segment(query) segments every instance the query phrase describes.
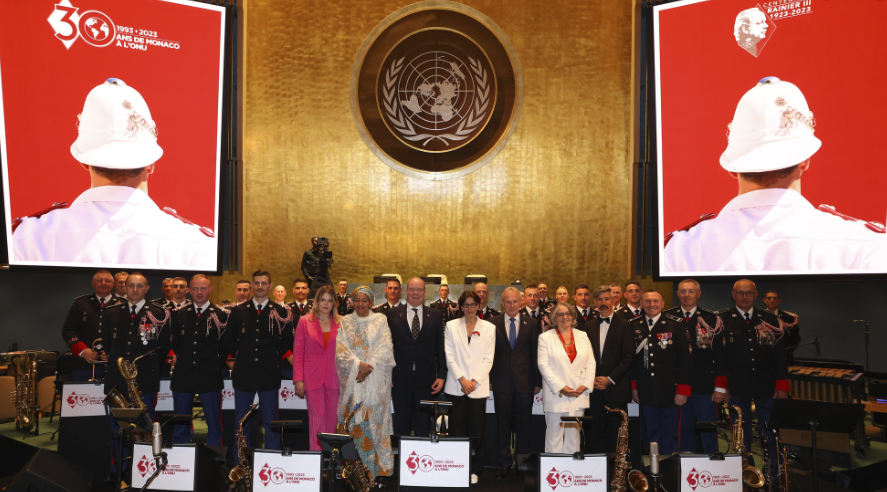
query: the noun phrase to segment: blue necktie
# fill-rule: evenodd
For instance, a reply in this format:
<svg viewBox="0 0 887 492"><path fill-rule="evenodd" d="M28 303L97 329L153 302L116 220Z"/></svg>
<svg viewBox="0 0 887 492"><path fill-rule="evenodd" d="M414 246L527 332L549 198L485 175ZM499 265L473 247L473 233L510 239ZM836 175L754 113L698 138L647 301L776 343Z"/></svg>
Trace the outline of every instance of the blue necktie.
<svg viewBox="0 0 887 492"><path fill-rule="evenodd" d="M515 318L510 318L509 338L509 342L512 349L514 348L516 342L517 330L516 332Z"/></svg>

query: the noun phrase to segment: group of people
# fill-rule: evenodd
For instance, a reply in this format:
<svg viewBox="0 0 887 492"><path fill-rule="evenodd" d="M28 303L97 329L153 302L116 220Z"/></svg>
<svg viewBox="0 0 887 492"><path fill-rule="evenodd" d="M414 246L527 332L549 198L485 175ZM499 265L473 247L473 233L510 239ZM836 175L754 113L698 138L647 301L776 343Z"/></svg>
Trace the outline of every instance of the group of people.
<svg viewBox="0 0 887 492"><path fill-rule="evenodd" d="M320 450L317 433L334 433L346 419L360 456L376 478L393 474L391 435L429 436L432 423L428 413L420 410L420 401L444 397L452 402L447 429L449 436L478 438L470 468L474 482L483 468L486 402L493 392L497 429L497 478L504 479L529 452L533 398L540 393L545 417L545 452L572 453L580 449L579 424L561 421L563 417L588 415L585 452L614 452L622 415L606 409L626 410L630 400L639 403L647 441L659 443L661 454L683 451L717 452L716 434L701 434L702 449L696 449L695 421L715 421L717 406L726 400L750 415L753 400L762 431L775 398L788 396L787 347L798 342L798 316L779 310L780 296L771 290L763 297L770 310L756 309L757 288L749 279L734 283L734 307L717 312L698 306L702 288L694 279L681 282L676 293L680 303L666 310L661 294L632 281L623 285L575 286L570 305L566 288L557 289L555 298L549 298L546 284L506 288L501 295L501 314L488 306L489 287L478 281L451 302L448 285L439 286L440 298L426 307L426 283L416 276L407 282L405 301L401 302L402 283L395 278L386 282L386 300L376 305L372 289L363 285L349 293L347 280L319 287L311 300L307 280L294 281L295 302L285 304L269 299L273 289L271 274L261 270L236 285L236 303L213 305L211 280L204 275L164 280L164 298L147 302L148 280L139 273L112 275L103 269L93 276L93 294L75 299L62 333L77 361L74 378L84 380L92 377L92 361L141 358L136 381L152 417L163 361L172 364L171 386L176 414L191 414L195 394L199 396L208 422L207 444L221 444L220 392L229 367L235 395L235 420L241 420L257 396L264 424L265 448L278 449L279 434L269 423L276 419L281 378L293 378L296 395L307 400L310 449ZM106 365L104 389L126 391L126 383L114 363ZM175 425L174 443L190 442L190 425ZM751 422L746 418L746 446L751 448Z"/></svg>

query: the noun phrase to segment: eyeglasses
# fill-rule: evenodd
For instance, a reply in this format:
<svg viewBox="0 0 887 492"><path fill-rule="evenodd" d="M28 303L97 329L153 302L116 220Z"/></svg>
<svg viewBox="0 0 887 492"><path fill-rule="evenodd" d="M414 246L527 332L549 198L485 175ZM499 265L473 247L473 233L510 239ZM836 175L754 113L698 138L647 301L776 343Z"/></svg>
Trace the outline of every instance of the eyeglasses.
<svg viewBox="0 0 887 492"><path fill-rule="evenodd" d="M561 312L563 313L558 313L554 316L559 319L568 318L572 319L573 317L572 313L566 312Z"/></svg>
<svg viewBox="0 0 887 492"><path fill-rule="evenodd" d="M752 297L757 293L754 291L734 291L734 295L735 294L740 297Z"/></svg>
<svg viewBox="0 0 887 492"><path fill-rule="evenodd" d="M463 310L464 309L469 308L475 308L479 305L476 303L466 303L462 305Z"/></svg>

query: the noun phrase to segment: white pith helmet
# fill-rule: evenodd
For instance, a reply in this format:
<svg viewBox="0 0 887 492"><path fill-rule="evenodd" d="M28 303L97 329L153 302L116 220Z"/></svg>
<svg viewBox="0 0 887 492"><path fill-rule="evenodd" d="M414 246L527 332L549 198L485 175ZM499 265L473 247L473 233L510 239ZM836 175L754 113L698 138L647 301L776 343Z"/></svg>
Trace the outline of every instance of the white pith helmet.
<svg viewBox="0 0 887 492"><path fill-rule="evenodd" d="M817 152L823 143L814 136L815 119L802 92L793 84L774 77L766 77L740 99L732 121L728 126L728 145L718 161L726 171L741 173L751 173L771 171L787 168L801 163Z"/></svg>
<svg viewBox="0 0 887 492"><path fill-rule="evenodd" d="M163 150L157 143L157 128L152 118L147 104L139 92L128 86L121 79L109 78L102 84L92 89L87 96L82 113L78 117L78 137L71 146L71 152L74 158L86 165L113 169L138 169L154 163L162 156Z"/></svg>

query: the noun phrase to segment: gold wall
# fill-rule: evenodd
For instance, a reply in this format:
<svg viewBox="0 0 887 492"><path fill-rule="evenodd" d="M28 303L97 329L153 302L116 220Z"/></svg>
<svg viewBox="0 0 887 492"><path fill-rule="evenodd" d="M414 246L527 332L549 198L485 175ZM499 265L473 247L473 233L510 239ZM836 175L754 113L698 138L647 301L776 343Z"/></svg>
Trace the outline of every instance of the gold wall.
<svg viewBox="0 0 887 492"><path fill-rule="evenodd" d="M225 275L213 297L232 297L235 280L260 267L271 271L275 282L290 286L312 235L329 236L336 260L331 273L364 283L382 272L399 272L403 277L440 272L457 282L468 273L485 273L495 285L509 283L517 276L527 281L547 281L550 287L586 282L593 285L627 279L631 205L630 168L632 1L598 0L593 2L517 0L469 0L462 2L488 15L510 38L524 71L524 99L521 119L509 143L489 165L465 177L440 182L410 178L391 169L372 154L357 132L350 109L349 84L354 58L367 34L387 15L413 2L384 0L247 0L244 6L243 145L244 181L243 272Z"/></svg>

